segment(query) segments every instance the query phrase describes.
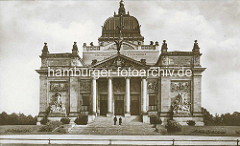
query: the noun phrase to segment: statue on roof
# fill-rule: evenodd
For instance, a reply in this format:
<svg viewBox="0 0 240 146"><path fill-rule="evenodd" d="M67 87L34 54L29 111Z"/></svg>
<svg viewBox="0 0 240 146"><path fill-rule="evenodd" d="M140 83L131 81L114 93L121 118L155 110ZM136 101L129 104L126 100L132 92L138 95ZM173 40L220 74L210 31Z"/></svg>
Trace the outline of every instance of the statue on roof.
<svg viewBox="0 0 240 146"><path fill-rule="evenodd" d="M118 11L118 15L125 15L126 13L124 5L124 1L122 0L120 2L120 6Z"/></svg>
<svg viewBox="0 0 240 146"><path fill-rule="evenodd" d="M120 1L119 15L120 19L119 17L120 24L119 22L120 26L117 26L117 28L119 31L119 35L117 40L114 40L115 43L117 47L117 53L120 54L120 50L123 43L123 39L124 40L122 36L122 31L124 27L123 24L123 14L125 14L125 11L124 4L123 0Z"/></svg>

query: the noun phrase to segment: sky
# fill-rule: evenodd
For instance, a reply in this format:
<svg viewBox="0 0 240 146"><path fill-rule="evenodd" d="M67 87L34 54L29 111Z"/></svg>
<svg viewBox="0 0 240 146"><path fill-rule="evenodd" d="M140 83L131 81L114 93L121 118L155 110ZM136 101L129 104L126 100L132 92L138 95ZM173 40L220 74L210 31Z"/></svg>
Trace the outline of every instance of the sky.
<svg viewBox="0 0 240 146"><path fill-rule="evenodd" d="M81 47L84 42L97 44L97 40L101 35L101 27L106 19L113 15L114 11L118 10L119 4L119 0L103 1L96 1L0 1L0 112L5 111L9 114L13 112L37 115L39 111L39 75L34 71L40 67L41 60L39 56L43 47L44 42L48 42L49 52L71 52L72 46L74 41L78 42L78 46L81 52ZM191 51L193 46L194 40L198 40L200 48L202 54L201 61L202 66L207 68L202 77L202 106L213 114L231 113L235 111L240 112L240 62L239 64L240 52L239 46L240 38L240 1L234 0L220 0L216 1L212 0L161 0L147 1L125 0L125 9L138 19L141 26L141 32L145 39L145 44L149 44L149 41L158 41L167 40L169 51Z"/></svg>

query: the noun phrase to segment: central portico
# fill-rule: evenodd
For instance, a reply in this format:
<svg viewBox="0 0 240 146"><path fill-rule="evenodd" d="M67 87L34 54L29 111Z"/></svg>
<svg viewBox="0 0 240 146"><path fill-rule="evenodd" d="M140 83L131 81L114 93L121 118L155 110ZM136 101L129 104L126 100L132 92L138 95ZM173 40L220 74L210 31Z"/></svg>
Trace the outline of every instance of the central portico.
<svg viewBox="0 0 240 146"><path fill-rule="evenodd" d="M139 75L140 70L146 70L148 67L145 62L145 60L137 61L119 53L102 61L97 63L93 60L91 65L91 69L96 70L101 73L104 71L108 73L103 78L102 75L96 77L92 77L92 98L91 107L89 112L94 116L98 115L105 116L122 115L120 116L143 115L147 114L148 101L147 92L147 82L146 77L140 76ZM133 74L125 73L130 70L134 70L138 73Z"/></svg>
<svg viewBox="0 0 240 146"><path fill-rule="evenodd" d="M124 116L136 115L140 115L140 113L144 113L144 108L141 108L141 103L145 104L145 106L147 101L146 97L142 97L142 100L140 95L144 95L141 93L141 88L143 88L141 84L142 80L141 78L130 78L128 77L124 78L120 77L118 78L100 78L96 80L96 88L93 87L94 90L95 88L97 93L96 96L97 101L96 99L97 104L93 103L92 105L93 105L92 109L96 109L98 115L105 116L119 115ZM93 79L93 82L95 82L95 79ZM108 88L103 88L106 87Z"/></svg>

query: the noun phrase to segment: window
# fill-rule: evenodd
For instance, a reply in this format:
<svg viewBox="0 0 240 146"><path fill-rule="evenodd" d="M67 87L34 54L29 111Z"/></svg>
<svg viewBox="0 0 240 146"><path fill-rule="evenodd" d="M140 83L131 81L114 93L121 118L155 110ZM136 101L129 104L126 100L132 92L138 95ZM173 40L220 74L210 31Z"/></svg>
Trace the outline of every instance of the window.
<svg viewBox="0 0 240 146"><path fill-rule="evenodd" d="M89 106L90 104L89 97L90 99L89 95L83 95L83 106Z"/></svg>
<svg viewBox="0 0 240 146"><path fill-rule="evenodd" d="M154 94L150 94L149 97L149 106L156 106L157 104L156 95Z"/></svg>

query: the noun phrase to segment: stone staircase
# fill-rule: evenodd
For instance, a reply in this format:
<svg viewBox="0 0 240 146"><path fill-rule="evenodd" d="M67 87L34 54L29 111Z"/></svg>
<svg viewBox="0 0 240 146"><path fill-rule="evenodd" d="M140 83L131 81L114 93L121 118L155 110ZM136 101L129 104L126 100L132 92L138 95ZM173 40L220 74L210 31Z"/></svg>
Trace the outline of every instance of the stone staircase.
<svg viewBox="0 0 240 146"><path fill-rule="evenodd" d="M117 120L117 125L114 125L113 122L113 115L112 117L108 117L98 116L100 117L96 117L95 120L87 125L75 125L75 126L70 132L70 134L83 134L102 135L154 135L158 134L153 127L153 125L148 124L140 122L140 117L138 116L122 117L122 124L120 127ZM117 119L119 119L119 116L117 116Z"/></svg>

